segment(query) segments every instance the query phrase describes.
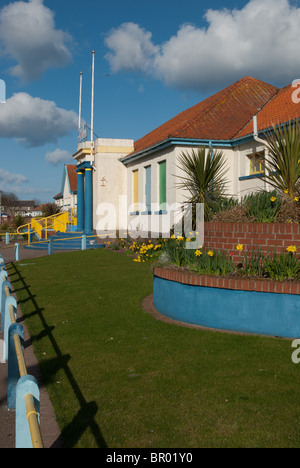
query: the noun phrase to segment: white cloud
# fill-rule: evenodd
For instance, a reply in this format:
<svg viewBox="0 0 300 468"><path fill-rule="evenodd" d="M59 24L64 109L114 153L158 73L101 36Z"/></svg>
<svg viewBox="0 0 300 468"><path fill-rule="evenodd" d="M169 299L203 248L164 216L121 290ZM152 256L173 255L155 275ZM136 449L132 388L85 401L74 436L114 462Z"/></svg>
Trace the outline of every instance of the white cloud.
<svg viewBox="0 0 300 468"><path fill-rule="evenodd" d="M241 9L208 10L205 15L207 26L201 28L191 24L182 25L175 36L159 46L152 43L151 33L132 23L123 24L117 29L112 30L105 41L111 52L107 56L113 71L130 70L147 73L161 80L168 85L179 88L201 90L221 86L226 82L230 83L248 75L268 81L288 84L290 80L298 77L300 66L299 42L300 28L300 9L287 0L251 0Z"/></svg>
<svg viewBox="0 0 300 468"><path fill-rule="evenodd" d="M32 185L32 182L28 178L21 174L17 173L13 173L6 170L0 168L0 190L4 192L14 193L21 199L25 199L39 197L47 197L53 193L53 188L41 187Z"/></svg>
<svg viewBox="0 0 300 468"><path fill-rule="evenodd" d="M0 41L1 47L6 54L16 60L18 64L10 70L12 75L16 76L25 80L30 80L38 78L48 69L54 67L62 67L69 63L71 59L71 54L68 48L67 44L71 41L71 37L66 33L55 28L54 14L50 9L43 5L43 0L31 0L28 2L20 1L10 3L2 8L0 12Z"/></svg>
<svg viewBox="0 0 300 468"><path fill-rule="evenodd" d="M56 149L55 151L47 153L45 158L48 163L54 165L56 165L60 163L66 163L69 161L73 160L72 156L68 151L59 149Z"/></svg>
<svg viewBox="0 0 300 468"><path fill-rule="evenodd" d="M64 136L78 127L78 119L75 112L65 110L56 106L55 102L33 97L27 93L16 93L3 104L0 107L0 138L15 138L20 144L24 144L28 147L35 147L44 145L46 143L56 143L59 138Z"/></svg>
<svg viewBox="0 0 300 468"><path fill-rule="evenodd" d="M107 54L106 57L109 61L113 71L126 70L130 71L139 70L146 72L151 68L154 56L159 53L159 47L153 45L151 40L152 34L134 23L124 23L119 28L113 29L107 37L105 43L112 52Z"/></svg>
<svg viewBox="0 0 300 468"><path fill-rule="evenodd" d="M0 180L1 188L6 187L8 187L12 185L16 185L18 186L21 184L28 182L28 180L24 175L15 173L12 173L6 170L0 168Z"/></svg>

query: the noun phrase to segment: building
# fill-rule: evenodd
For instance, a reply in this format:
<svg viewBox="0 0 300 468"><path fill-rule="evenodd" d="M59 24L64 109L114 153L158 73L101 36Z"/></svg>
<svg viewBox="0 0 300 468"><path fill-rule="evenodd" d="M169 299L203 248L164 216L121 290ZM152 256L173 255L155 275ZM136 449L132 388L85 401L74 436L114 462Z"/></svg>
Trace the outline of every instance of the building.
<svg viewBox="0 0 300 468"><path fill-rule="evenodd" d="M178 158L182 150L186 152L201 146L222 151L226 157L228 185L228 194L239 199L246 194L263 188L268 190L268 184L262 179L263 171L260 160L268 156L262 140L264 134L274 125L283 124L300 117L300 108L293 97L295 90L291 84L281 89L250 77L246 77L181 113L135 142L131 140L118 140L98 139L93 144L89 142L81 143L73 156L76 161L78 212L78 230L89 232L93 230L102 231L113 229L114 225L119 229L136 233L159 231L164 233L164 221L168 219L165 228L171 221L170 212L174 206L182 206L186 193L176 187L181 170L178 166Z"/></svg>
<svg viewBox="0 0 300 468"><path fill-rule="evenodd" d="M77 151L73 156L77 163L76 169L77 173L77 230L90 233L94 230L103 231L107 230L114 231L123 227L126 229L127 223L127 172L126 167L122 164L121 159L134 151L134 140L108 139L97 139L94 143L93 149L91 142L80 143Z"/></svg>
<svg viewBox="0 0 300 468"><path fill-rule="evenodd" d="M70 211L71 209L75 210L77 207L77 180L76 165L65 164L67 165L64 165L62 181L61 186L61 192L54 197L53 197L57 206L61 208L61 211Z"/></svg>
<svg viewBox="0 0 300 468"><path fill-rule="evenodd" d="M5 210L10 214L15 216L16 215L20 215L25 216L29 215L34 208L35 204L34 200L12 200L5 206Z"/></svg>

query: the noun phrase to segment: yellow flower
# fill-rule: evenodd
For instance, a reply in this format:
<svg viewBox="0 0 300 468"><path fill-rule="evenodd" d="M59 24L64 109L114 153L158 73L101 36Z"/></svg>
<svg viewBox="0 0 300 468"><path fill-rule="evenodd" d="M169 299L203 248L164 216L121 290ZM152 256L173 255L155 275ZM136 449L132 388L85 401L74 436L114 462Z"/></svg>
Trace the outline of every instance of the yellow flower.
<svg viewBox="0 0 300 468"><path fill-rule="evenodd" d="M183 240L183 237L181 236L177 236L177 240L180 240L178 241Z"/></svg>
<svg viewBox="0 0 300 468"><path fill-rule="evenodd" d="M274 197L273 195L270 199L271 202L274 202L276 199L275 195Z"/></svg>
<svg viewBox="0 0 300 468"><path fill-rule="evenodd" d="M172 236L171 234L171 239L174 239L175 237L174 233Z"/></svg>
<svg viewBox="0 0 300 468"><path fill-rule="evenodd" d="M297 251L297 249L295 245L292 245L288 247L287 248L286 250L289 252L293 252L292 253Z"/></svg>
<svg viewBox="0 0 300 468"><path fill-rule="evenodd" d="M199 249L195 251L195 255L198 257L202 255L202 253Z"/></svg>
<svg viewBox="0 0 300 468"><path fill-rule="evenodd" d="M294 201L298 202L299 201L299 197L294 197Z"/></svg>
<svg viewBox="0 0 300 468"><path fill-rule="evenodd" d="M186 241L189 242L192 240L190 238L186 238Z"/></svg>
<svg viewBox="0 0 300 468"><path fill-rule="evenodd" d="M243 249L243 244L238 244L236 247L236 248L238 251L242 251Z"/></svg>
<svg viewBox="0 0 300 468"><path fill-rule="evenodd" d="M212 257L214 255L213 251L208 251L208 255Z"/></svg>
<svg viewBox="0 0 300 468"><path fill-rule="evenodd" d="M290 192L288 190L284 190L284 193L287 194Z"/></svg>

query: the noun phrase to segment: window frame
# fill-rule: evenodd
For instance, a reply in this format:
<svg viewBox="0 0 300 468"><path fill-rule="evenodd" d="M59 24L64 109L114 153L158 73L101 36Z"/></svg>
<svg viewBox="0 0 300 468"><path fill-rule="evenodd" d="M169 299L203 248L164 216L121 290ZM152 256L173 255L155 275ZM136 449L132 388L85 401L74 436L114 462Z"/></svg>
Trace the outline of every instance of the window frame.
<svg viewBox="0 0 300 468"><path fill-rule="evenodd" d="M139 210L139 171L140 170L136 169L132 171L133 183L133 200L134 212L136 212L136 214Z"/></svg>
<svg viewBox="0 0 300 468"><path fill-rule="evenodd" d="M159 201L159 209L160 211L164 211L166 210L167 200L167 162L168 161L164 160L158 163L159 167L159 185L158 189Z"/></svg>
<svg viewBox="0 0 300 468"><path fill-rule="evenodd" d="M265 170L264 171L264 167L261 161L264 159L264 151L259 151L261 152L256 152L249 155L248 154L249 162L249 175L252 176L258 175L260 174L264 174ZM259 163L259 168L257 171L256 168ZM254 163L253 162L253 158L255 158ZM256 160L259 159L259 161Z"/></svg>

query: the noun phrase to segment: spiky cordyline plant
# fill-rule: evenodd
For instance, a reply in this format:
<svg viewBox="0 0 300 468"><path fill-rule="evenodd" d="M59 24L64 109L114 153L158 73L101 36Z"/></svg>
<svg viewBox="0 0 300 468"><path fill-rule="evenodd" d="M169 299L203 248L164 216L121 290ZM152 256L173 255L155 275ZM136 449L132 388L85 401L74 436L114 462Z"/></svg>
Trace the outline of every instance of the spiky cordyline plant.
<svg viewBox="0 0 300 468"><path fill-rule="evenodd" d="M299 196L300 182L300 126L298 121L295 122L290 122L286 125L282 127L273 126L273 131L266 134L266 145L269 151L269 157L262 162L263 166L267 171L263 178L278 191L288 194L293 200L295 196Z"/></svg>
<svg viewBox="0 0 300 468"><path fill-rule="evenodd" d="M226 196L226 189L227 181L225 175L228 169L224 167L226 163L223 153L220 151L213 152L210 150L206 151L206 147L201 147L196 150L192 150L191 153L185 152L181 153L178 160L178 166L185 174L177 176L181 179L177 186L189 191L190 195L186 197L187 199L186 203L190 203L194 206L198 203L204 203L204 219L208 221L213 213L213 205L216 200Z"/></svg>

